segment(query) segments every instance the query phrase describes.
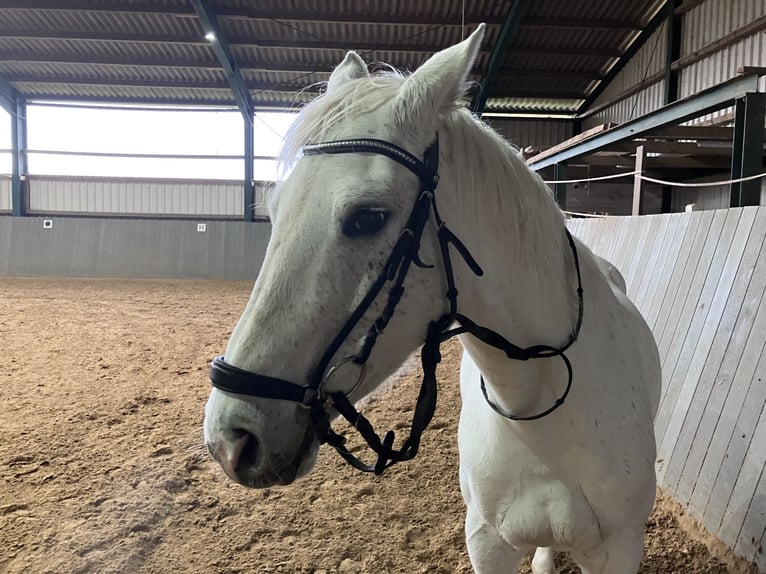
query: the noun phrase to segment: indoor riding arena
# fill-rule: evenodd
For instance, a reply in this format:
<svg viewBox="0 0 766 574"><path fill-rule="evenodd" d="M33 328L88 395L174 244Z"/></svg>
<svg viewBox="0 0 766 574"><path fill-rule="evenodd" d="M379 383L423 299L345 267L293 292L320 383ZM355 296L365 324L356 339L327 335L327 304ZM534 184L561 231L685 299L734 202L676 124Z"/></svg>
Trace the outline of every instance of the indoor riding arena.
<svg viewBox="0 0 766 574"><path fill-rule="evenodd" d="M516 146L528 166L547 183L572 235L615 267L654 337L662 369L660 401L655 420L657 498L645 526L640 574L766 574L766 206L764 154L766 115L766 4L759 0L541 0L421 2L191 0L0 0L0 366L0 574L473 573L465 535L466 506L460 491L458 444L462 345L454 338L441 345L437 405L417 455L377 475L358 471L324 443L313 471L289 485L250 489L234 482L208 450L203 430L212 359L224 354L265 260L272 231L269 202L283 174L278 163L287 130L300 110L326 91L331 72L354 49L374 72L388 65L408 73L486 24L462 103ZM394 430L397 444L410 432L423 377L419 348L378 390L355 405L379 434ZM376 458L353 426L340 420L332 428L348 437L348 451L369 464ZM555 552L558 573L581 572L566 552ZM452 243L456 278L467 269ZM530 553L518 572L532 573Z"/></svg>

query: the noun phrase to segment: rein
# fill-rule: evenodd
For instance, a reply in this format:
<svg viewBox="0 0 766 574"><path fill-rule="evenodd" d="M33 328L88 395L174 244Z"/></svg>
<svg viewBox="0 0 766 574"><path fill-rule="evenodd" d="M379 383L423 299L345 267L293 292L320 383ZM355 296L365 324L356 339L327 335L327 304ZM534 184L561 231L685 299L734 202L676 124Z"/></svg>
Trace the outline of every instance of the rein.
<svg viewBox="0 0 766 574"><path fill-rule="evenodd" d="M571 234L565 229L572 252L577 275L579 308L577 321L569 341L561 348L541 344L525 348L514 345L497 332L479 325L458 312L457 297L450 246L456 251L477 276L483 276L483 271L465 246L447 226L438 211L435 195L438 180L438 136L426 150L422 161L399 146L381 140L366 138L333 141L303 146L303 156L357 153L371 153L386 156L413 172L420 180L419 194L408 219L382 270L364 297L330 343L304 385L243 370L226 363L223 356L216 357L211 364L210 380L213 386L226 392L296 402L310 410L313 424L321 441L330 445L350 464L359 470L380 474L395 463L410 460L417 455L422 434L430 423L436 408L437 396L436 368L441 359L440 344L457 335L467 333L504 352L509 359L523 360L558 357L564 362L568 375L567 385L561 397L548 409L531 416L522 416L502 411L488 396L483 376L481 380L482 392L491 409L505 418L520 421L535 420L547 416L563 404L572 386L573 368L565 352L577 340L583 319L583 294L578 254ZM353 405L348 397L362 383L366 363L379 336L384 332L404 292L403 283L412 264L424 268L433 266L424 264L419 257L420 241L431 212L433 212L448 289L445 295L449 304L449 311L428 325L425 341L421 351L423 378L414 411L409 436L398 449L393 447L395 436L393 431L388 431L381 440L370 423ZM390 282L386 305L364 336L359 353L330 365L340 348L385 287ZM348 450L345 437L332 430L327 410L333 407L354 427L378 457L374 465L367 465ZM339 367L349 362L359 365L362 371L353 389L347 393L325 391L324 387Z"/></svg>

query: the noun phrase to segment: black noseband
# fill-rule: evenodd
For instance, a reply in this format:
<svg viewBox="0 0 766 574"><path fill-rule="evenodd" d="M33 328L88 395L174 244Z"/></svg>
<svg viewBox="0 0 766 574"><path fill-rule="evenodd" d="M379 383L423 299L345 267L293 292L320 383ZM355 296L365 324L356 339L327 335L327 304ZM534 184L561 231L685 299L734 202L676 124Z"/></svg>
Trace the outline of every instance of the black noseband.
<svg viewBox="0 0 766 574"><path fill-rule="evenodd" d="M213 386L223 391L265 398L297 402L310 409L314 426L320 439L334 447L344 459L360 470L379 474L394 463L414 458L418 451L421 436L434 414L437 400L436 366L441 359L439 349L441 343L458 334L470 333L485 343L504 351L509 358L519 360L560 357L568 370L568 381L565 391L552 407L539 414L525 417L503 412L488 398L482 378L482 390L491 407L502 416L515 420L532 420L548 415L562 405L572 385L572 367L564 352L577 339L583 316L583 299L578 257L573 238L566 232L574 257L577 272L579 307L577 323L569 342L560 348L544 345L522 348L512 344L496 332L480 326L458 312L456 289L449 246L454 248L474 273L480 276L483 272L466 247L450 230L440 216L436 205L435 191L438 181L438 136L425 152L423 161L398 146L381 140L366 138L333 141L303 146L303 156L356 153L369 153L383 155L402 165L416 175L420 181L420 190L407 222L382 270L362 300L330 343L304 385L243 370L228 364L221 355L212 361L210 376ZM324 391L324 383L335 368L330 365L343 344L385 287L390 284L384 309L370 327L362 341L360 350L355 356L345 359L364 367L380 334L384 332L404 292L403 284L411 265L426 267L419 258L420 241L431 211L433 211L447 285L446 296L450 310L428 326L422 351L423 380L413 416L410 435L398 450L393 447L395 433L388 431L382 440L366 418L356 410L345 393ZM366 465L345 448L345 438L332 430L327 412L328 407L334 407L361 435L377 456L375 465Z"/></svg>

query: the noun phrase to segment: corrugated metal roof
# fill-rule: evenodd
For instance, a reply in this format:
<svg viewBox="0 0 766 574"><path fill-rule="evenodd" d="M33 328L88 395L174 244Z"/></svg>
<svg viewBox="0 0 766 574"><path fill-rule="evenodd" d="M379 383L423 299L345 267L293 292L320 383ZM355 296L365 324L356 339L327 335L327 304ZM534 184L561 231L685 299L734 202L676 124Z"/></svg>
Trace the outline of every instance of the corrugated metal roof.
<svg viewBox="0 0 766 574"><path fill-rule="evenodd" d="M3 0L0 4L0 76L29 98L105 99L128 102L234 104L225 73L210 44L204 38L204 29L189 0ZM385 62L405 71L415 69L433 53L459 41L481 21L490 24L471 79L480 80L485 76L510 3L496 0L432 0L361 2L354 0L212 0L219 24L257 108L287 107L309 101L347 50L356 49L368 62ZM574 112L665 0L592 0L584 3L565 0L531 0L504 55L485 110L501 112Z"/></svg>

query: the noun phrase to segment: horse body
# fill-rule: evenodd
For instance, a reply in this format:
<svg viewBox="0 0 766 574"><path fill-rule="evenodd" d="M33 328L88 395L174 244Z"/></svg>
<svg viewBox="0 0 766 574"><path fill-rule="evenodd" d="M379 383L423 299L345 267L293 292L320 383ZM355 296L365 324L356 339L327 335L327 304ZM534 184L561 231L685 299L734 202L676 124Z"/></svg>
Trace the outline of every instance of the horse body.
<svg viewBox="0 0 766 574"><path fill-rule="evenodd" d="M502 411L523 415L538 413L556 403L567 383L566 365L556 357L515 362L471 335L460 336L466 350L461 371L462 408L459 431L461 486L468 509L466 532L471 561L478 574L513 571L525 549L540 547L532 564L535 574L554 573L550 546L570 551L586 573L628 574L637 570L641 555L643 524L651 508L655 489L653 420L659 399L660 364L651 332L625 294L618 271L576 241L584 290L584 317L578 340L566 351L573 368L572 389L563 405L541 420L511 421L492 410L482 394L480 376L485 380L488 398ZM543 182L499 136L455 104L480 45L483 27L464 42L434 56L410 77L370 77L360 58L351 52L333 73L326 94L301 113L288 145L294 152L308 142L353 137L378 137L419 155L438 136L440 144L438 206L445 220L485 270L483 278L475 275L458 259L454 266L460 313L522 347L541 344L561 347L570 339L578 317L577 268L567 240L563 217ZM309 379L324 349L365 294L396 243L415 198L416 178L387 157L354 152L340 157L301 157L270 206L274 231L249 303L227 345L226 361L235 368L297 382ZM205 436L209 448L231 479L256 487L289 483L312 469L321 438L311 423L311 413L300 404L227 392L215 388L206 407ZM448 305L435 226L430 220L420 244L419 260L437 264L435 269L412 266L404 283L405 293L368 359L366 377L358 384L358 374L344 365L326 384L328 392L342 392L354 401L371 392L421 344L428 324L444 314ZM380 313L384 303L377 299L343 341L335 362L356 354L372 320ZM368 227L374 214L385 214L372 231Z"/></svg>
<svg viewBox="0 0 766 574"><path fill-rule="evenodd" d="M523 551L535 546L570 550L586 572L636 572L641 558L644 522L651 509L655 493L653 420L659 400L659 361L652 335L636 309L617 286L604 276L601 264L584 246L578 244L585 291L585 315L579 340L568 353L575 373L572 390L564 406L539 421L510 421L495 414L481 394L479 378L483 372L492 398L504 408L519 414L532 414L553 403L567 380L562 368L553 361L514 363L463 335L466 350L461 367L462 406L459 434L461 488L468 508L466 529L469 548L477 573L509 572L508 564L517 564ZM509 315L514 313L506 301L515 299L512 293L503 293ZM534 572L554 572L538 567ZM482 295L493 298L491 290Z"/></svg>

